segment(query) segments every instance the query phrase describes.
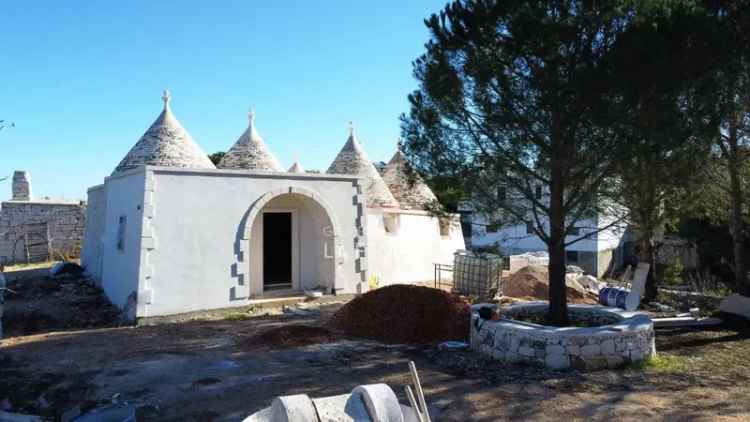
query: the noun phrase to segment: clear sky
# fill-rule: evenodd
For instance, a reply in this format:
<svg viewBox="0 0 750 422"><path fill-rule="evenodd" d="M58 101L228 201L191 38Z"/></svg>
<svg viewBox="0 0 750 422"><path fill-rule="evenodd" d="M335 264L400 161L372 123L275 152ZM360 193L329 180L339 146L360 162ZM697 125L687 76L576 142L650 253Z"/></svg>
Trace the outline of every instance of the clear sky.
<svg viewBox="0 0 750 422"><path fill-rule="evenodd" d="M420 55L429 36L422 20L442 8L446 0L312 1L18 1L4 1L0 13L0 119L13 121L16 127L0 131L0 175L10 175L14 169L30 170L34 196L85 198L86 189L104 180L162 110L161 91L167 87L172 93L171 107L178 119L207 153L228 149L246 128L248 107L255 106L257 129L284 166L290 166L296 155L305 168L325 171L347 138L347 121L352 120L371 160L387 160L394 151L399 133L399 115L408 110L407 94L416 88L410 62ZM10 198L10 181L0 182L0 199Z"/></svg>

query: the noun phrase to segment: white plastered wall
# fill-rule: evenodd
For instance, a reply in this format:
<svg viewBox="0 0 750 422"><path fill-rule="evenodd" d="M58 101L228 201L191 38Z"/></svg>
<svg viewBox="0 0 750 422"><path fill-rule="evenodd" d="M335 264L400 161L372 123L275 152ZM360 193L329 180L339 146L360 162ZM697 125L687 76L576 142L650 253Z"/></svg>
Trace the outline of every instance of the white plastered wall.
<svg viewBox="0 0 750 422"><path fill-rule="evenodd" d="M514 254L535 251L547 251L547 246L537 235L527 233L526 225L513 225L500 228L495 232L488 232L487 227L487 220L484 216L477 214L472 217L472 241L473 246L488 246L499 243L502 254L510 253ZM599 250L598 234L594 234L589 238L582 239L565 248L568 250L584 252L595 252ZM580 229L580 236L566 236L566 243L586 234L597 230L597 219L581 220L576 226Z"/></svg>
<svg viewBox="0 0 750 422"><path fill-rule="evenodd" d="M106 214L106 194L104 185L99 185L89 189L88 194L86 216L86 221L84 231L84 238L81 253L81 264L97 283L101 283L102 271L103 238Z"/></svg>
<svg viewBox="0 0 750 422"><path fill-rule="evenodd" d="M352 176L277 173L230 170L194 170L145 166L147 186L147 212L144 216L144 238L148 237L151 247L145 248L142 259L137 317L166 315L193 311L246 305L248 299L262 292L258 259L257 233L252 230L264 208L297 207L300 220L301 247L310 249L300 254L300 267L313 263L308 270L300 271L300 282L310 287L320 280L330 283L334 281L338 293L354 293L361 290L366 277L364 260L359 257L359 247L365 248L362 230L364 197L359 191L357 178ZM323 209L330 214L335 233L328 239L334 250L331 280L323 280L327 274L321 263L323 238L317 235L319 227L310 227Z"/></svg>
<svg viewBox="0 0 750 422"><path fill-rule="evenodd" d="M144 172L133 171L105 179L104 198L104 215L101 239L101 285L111 302L122 309L127 303L129 295L138 292L142 239L143 202L144 196ZM118 249L119 223L121 216L125 219L125 229L123 230L122 249ZM96 230L92 229L92 236L95 242Z"/></svg>
<svg viewBox="0 0 750 422"><path fill-rule="evenodd" d="M379 208L367 208L367 229L369 274L370 278L377 278L379 286L402 283L431 282L434 277L434 263L452 264L454 251L466 248L458 217L453 215L447 236L441 235L439 219L424 211L398 210ZM396 216L398 228L395 233L387 233L383 214L391 214Z"/></svg>

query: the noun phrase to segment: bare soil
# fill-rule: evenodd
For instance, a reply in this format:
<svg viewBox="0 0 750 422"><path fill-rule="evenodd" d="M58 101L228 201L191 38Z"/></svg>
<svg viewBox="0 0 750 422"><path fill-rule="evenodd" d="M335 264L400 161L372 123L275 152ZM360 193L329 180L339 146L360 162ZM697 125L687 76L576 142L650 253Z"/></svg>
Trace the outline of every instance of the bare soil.
<svg viewBox="0 0 750 422"><path fill-rule="evenodd" d="M53 420L77 405L84 411L117 400L137 405L139 421L238 421L269 404L275 396L304 393L316 397L346 393L359 384L383 382L390 384L405 404L402 386L409 383L407 361L415 360L436 421L555 420L728 420L750 420L750 337L730 330L695 331L687 330L657 331L657 348L662 356L682 364L673 366L622 369L593 372L558 372L526 366L498 364L467 351L444 351L434 346L385 345L374 341L347 338L330 329L318 315L306 317L283 314L239 320L199 321L143 327L119 327L71 330L22 335L4 339L0 351L0 403L11 411L42 415ZM292 334L313 334L301 344L290 344ZM261 344L268 332L272 341ZM331 308L319 314L330 315ZM256 343L265 347L247 347Z"/></svg>

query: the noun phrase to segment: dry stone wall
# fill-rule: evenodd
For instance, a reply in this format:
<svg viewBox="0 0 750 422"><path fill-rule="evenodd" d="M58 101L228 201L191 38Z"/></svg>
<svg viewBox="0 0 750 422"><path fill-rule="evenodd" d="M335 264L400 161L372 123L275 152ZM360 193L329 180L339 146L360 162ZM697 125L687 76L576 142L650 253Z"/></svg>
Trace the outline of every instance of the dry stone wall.
<svg viewBox="0 0 750 422"><path fill-rule="evenodd" d="M30 225L42 225L46 223L49 243L53 252L69 254L77 252L80 248L83 238L86 208L85 202L8 201L2 203L0 210L0 260L8 263L25 261L25 254L23 240L23 234Z"/></svg>
<svg viewBox="0 0 750 422"><path fill-rule="evenodd" d="M570 320L608 325L592 328L581 328L569 327L561 328L544 326L508 319L494 321L482 320L475 311L472 315L470 340L472 349L503 362L522 362L544 366L554 369L574 368L588 370L619 367L627 363L641 361L655 354L655 342L653 324L650 318L644 314L630 313L612 308L589 305L569 305ZM512 306L503 315L544 314L548 306L546 302Z"/></svg>

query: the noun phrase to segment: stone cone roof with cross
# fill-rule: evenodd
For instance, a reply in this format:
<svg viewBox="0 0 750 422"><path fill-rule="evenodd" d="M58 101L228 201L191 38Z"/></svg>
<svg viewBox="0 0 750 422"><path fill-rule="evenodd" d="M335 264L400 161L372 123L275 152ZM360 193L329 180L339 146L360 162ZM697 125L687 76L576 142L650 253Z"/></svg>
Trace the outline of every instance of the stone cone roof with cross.
<svg viewBox="0 0 750 422"><path fill-rule="evenodd" d="M283 172L284 170L279 161L270 150L256 130L254 119L254 112L249 112L249 123L248 127L231 148L226 153L218 165L218 168L243 169L279 172Z"/></svg>
<svg viewBox="0 0 750 422"><path fill-rule="evenodd" d="M393 195L399 203L402 209L413 209L424 210L426 205L437 200L432 190L426 185L421 177L415 172L413 172L403 153L398 149L384 169L382 177Z"/></svg>
<svg viewBox="0 0 750 422"><path fill-rule="evenodd" d="M183 127L172 113L169 105L170 97L169 92L165 91L163 96L164 108L162 112L141 138L131 149L114 170L113 175L144 165L148 165L206 169L216 168L206 154Z"/></svg>
<svg viewBox="0 0 750 422"><path fill-rule="evenodd" d="M350 129L350 135L347 141L326 172L330 174L342 174L357 175L364 179L364 186L367 196L367 205L371 207L399 207L398 203L383 180L375 167L368 159L362 147L357 140L353 129Z"/></svg>

